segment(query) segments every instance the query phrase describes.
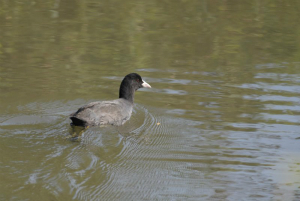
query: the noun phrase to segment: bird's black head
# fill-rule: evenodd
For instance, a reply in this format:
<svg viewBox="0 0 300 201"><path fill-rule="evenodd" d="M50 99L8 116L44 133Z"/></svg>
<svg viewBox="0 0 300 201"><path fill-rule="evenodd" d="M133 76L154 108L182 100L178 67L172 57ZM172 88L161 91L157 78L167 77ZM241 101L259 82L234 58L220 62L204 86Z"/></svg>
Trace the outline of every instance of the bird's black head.
<svg viewBox="0 0 300 201"><path fill-rule="evenodd" d="M129 100L133 102L133 100L134 92L140 88L144 88L143 87L147 88L151 88L151 87L148 83L144 81L140 75L136 73L131 73L127 75L126 75L121 83L120 88L119 94L119 98L123 98Z"/></svg>

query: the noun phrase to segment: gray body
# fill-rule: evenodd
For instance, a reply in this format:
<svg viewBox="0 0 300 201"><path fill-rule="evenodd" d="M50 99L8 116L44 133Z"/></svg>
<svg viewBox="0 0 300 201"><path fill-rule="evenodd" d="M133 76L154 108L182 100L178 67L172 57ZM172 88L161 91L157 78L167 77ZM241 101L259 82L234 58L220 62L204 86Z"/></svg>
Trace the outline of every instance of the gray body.
<svg viewBox="0 0 300 201"><path fill-rule="evenodd" d="M125 99L121 98L111 101L102 101L92 102L79 108L78 111L70 115L71 120L78 120L83 122L84 126L89 126L110 125L114 125L119 126L124 124L131 116L133 105L134 104Z"/></svg>

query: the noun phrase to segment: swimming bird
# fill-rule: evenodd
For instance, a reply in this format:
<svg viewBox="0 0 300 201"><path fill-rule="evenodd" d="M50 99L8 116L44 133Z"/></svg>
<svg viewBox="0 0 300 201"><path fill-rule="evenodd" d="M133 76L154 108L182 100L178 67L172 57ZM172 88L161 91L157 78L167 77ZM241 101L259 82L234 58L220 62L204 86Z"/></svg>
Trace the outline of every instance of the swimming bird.
<svg viewBox="0 0 300 201"><path fill-rule="evenodd" d="M126 121L130 119L133 107L134 97L134 92L140 88L152 88L148 83L144 81L140 75L136 73L131 73L126 75L122 81L120 86L119 93L119 98L115 100L109 101L102 101L92 102L79 108L76 112L71 114L70 118L72 121L71 125L87 127L91 126L110 125L114 125L118 126L123 125Z"/></svg>

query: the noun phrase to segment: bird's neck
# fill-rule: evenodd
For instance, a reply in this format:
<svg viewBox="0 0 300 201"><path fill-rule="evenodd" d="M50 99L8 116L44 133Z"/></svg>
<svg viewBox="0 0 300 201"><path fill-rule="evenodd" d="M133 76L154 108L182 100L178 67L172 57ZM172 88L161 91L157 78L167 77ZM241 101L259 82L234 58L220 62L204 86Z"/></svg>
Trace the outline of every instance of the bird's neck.
<svg viewBox="0 0 300 201"><path fill-rule="evenodd" d="M135 91L134 88L129 85L130 84L124 83L122 82L120 87L119 94L119 98L122 98L127 100L131 102L132 104L134 100L134 95Z"/></svg>

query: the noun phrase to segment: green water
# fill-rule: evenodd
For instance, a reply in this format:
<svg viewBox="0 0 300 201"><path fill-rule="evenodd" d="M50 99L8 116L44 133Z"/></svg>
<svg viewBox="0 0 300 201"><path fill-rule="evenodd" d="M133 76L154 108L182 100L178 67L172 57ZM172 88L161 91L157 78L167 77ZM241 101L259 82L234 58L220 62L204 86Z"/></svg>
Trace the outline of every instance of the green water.
<svg viewBox="0 0 300 201"><path fill-rule="evenodd" d="M9 1L1 0L0 8L0 200L163 200L221 200L260 200L273 201L290 200L295 201L300 199L300 145L300 27L299 22L300 2L295 0L237 1L207 1L168 0L140 1L129 0L119 1L70 0L62 1ZM153 88L139 90L135 96L135 106L131 119L122 127L90 128L84 132L79 143L66 140L70 132L68 115L84 104L97 100L110 100L118 97L118 88L123 77L130 72L139 73Z"/></svg>

